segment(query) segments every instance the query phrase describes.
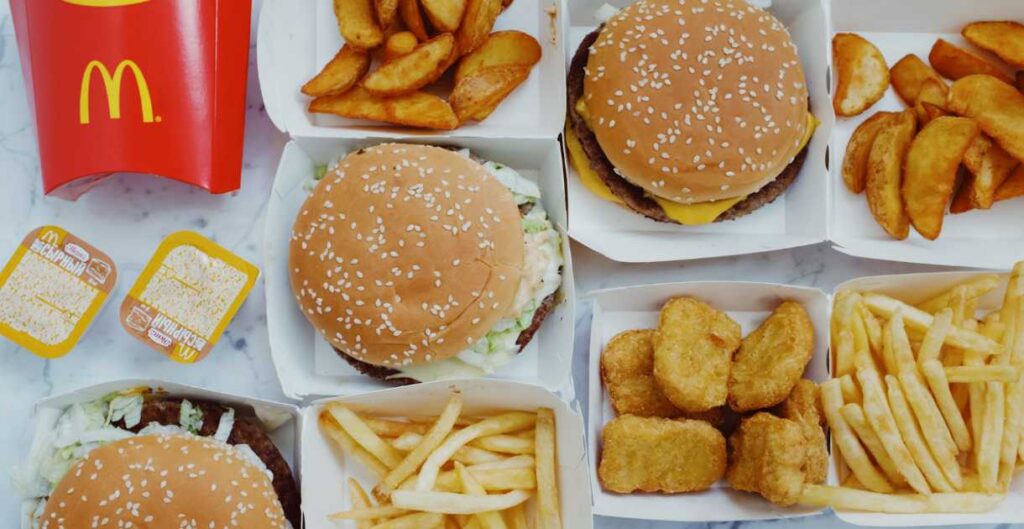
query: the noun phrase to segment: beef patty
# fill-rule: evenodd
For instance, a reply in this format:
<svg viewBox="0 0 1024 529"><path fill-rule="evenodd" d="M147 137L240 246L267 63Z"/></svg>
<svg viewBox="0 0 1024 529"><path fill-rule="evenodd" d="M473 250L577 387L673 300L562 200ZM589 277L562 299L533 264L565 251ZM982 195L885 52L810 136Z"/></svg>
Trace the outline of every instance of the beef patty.
<svg viewBox="0 0 1024 529"><path fill-rule="evenodd" d="M236 416L232 431L227 442L232 445L244 444L249 446L273 475L273 485L286 517L294 529L301 528L301 503L299 489L288 464L276 446L258 422L253 418ZM147 425L154 422L164 425L180 425L181 398L162 397L146 398L139 424L130 430L136 433ZM228 408L223 405L210 401L188 399L192 404L203 412L203 422L199 432L201 436L210 437L215 434L222 415Z"/></svg>
<svg viewBox="0 0 1024 529"><path fill-rule="evenodd" d="M585 37L578 48L571 63L567 78L567 103L569 124L579 140L592 168L613 194L620 198L628 208L656 221L671 223L677 223L668 216L658 203L648 195L644 189L629 182L617 173L615 167L608 159L599 144L596 137L576 111L576 103L583 95L585 69L589 56L589 49L597 39L603 25ZM713 222L720 222L740 218L772 202L782 194L797 177L807 155L807 145L775 179L719 215Z"/></svg>

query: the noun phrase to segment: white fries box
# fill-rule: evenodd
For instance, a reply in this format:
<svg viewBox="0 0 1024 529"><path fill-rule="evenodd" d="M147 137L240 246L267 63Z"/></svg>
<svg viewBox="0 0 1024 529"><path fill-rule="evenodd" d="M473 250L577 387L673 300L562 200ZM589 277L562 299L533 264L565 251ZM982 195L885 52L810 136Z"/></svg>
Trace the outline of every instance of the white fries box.
<svg viewBox="0 0 1024 529"><path fill-rule="evenodd" d="M359 462L345 456L319 427L317 418L327 402L342 402L358 413L383 417L434 418L439 415L455 389L461 393L464 400L462 415L476 417L510 411L534 411L542 406L555 411L557 468L562 524L567 529L589 529L594 526L586 487L577 486L588 482L582 418L579 412L553 394L537 386L506 381L480 379L449 382L433 382L391 389L370 394L321 400L304 409L302 414L303 486L303 505L306 529L329 529L356 527L328 521L327 515L352 508L346 486L347 478L355 478L368 492L379 480Z"/></svg>
<svg viewBox="0 0 1024 529"><path fill-rule="evenodd" d="M589 352L589 382L587 432L594 514L603 516L684 522L734 521L791 518L818 513L820 509L796 506L785 508L775 506L758 495L732 490L724 480L705 492L685 494L618 494L605 491L599 482L597 472L601 450L601 431L615 416L600 376L600 356L606 344L617 334L625 330L657 328L660 307L672 297L691 296L704 301L724 312L741 325L743 337L752 332L783 300L797 301L805 307L814 325L815 339L814 355L803 376L816 381L825 381L828 375L827 364L830 301L826 293L814 288L774 284L737 282L683 282L627 287L598 291L588 295L594 300Z"/></svg>
<svg viewBox="0 0 1024 529"><path fill-rule="evenodd" d="M260 14L256 39L259 82L268 115L278 128L294 137L399 137L411 135L438 137L527 137L556 138L561 129L565 112L565 81L563 39L559 31L561 18L565 12L564 0L517 0L499 16L494 27L494 31L515 29L530 34L541 44L542 58L525 81L484 121L467 123L451 131L433 131L360 120L345 119L330 115L308 113L307 108L311 99L300 92L300 87L311 78L330 60L343 44L330 0L264 0ZM438 85L451 85L450 81L443 78Z"/></svg>
<svg viewBox="0 0 1024 529"><path fill-rule="evenodd" d="M613 260L624 262L648 262L706 258L762 252L820 243L827 239L829 180L825 161L827 147L834 120L827 83L828 45L827 13L823 0L775 0L769 10L785 24L798 47L809 88L812 112L821 122L810 142L807 157L796 181L774 202L741 219L700 226L682 226L654 221L598 197L584 187L571 163L567 163L567 187L570 237ZM568 64L583 38L599 25L594 15L606 0L569 0L569 10L565 59ZM615 7L630 5L631 0L611 0Z"/></svg>
<svg viewBox="0 0 1024 529"><path fill-rule="evenodd" d="M978 210L956 215L946 214L941 235L934 241L928 241L913 230L906 240L898 241L889 237L872 217L864 195L853 195L842 182L841 165L850 136L859 124L878 111L902 111L906 106L891 87L881 100L859 116L837 119L830 148L832 194L831 198L830 237L837 250L854 256L898 261L982 268L1010 268L1015 260L1024 259L1024 232L1020 227L1024 212L1024 200L1012 200L998 203L990 210ZM854 31L878 46L890 67L907 54L915 54L927 63L929 51L936 39L941 38L982 55L982 51L968 44L959 34L963 26L977 20L1024 20L1024 3L1014 0L937 1L933 0L831 0L830 34Z"/></svg>
<svg viewBox="0 0 1024 529"><path fill-rule="evenodd" d="M357 149L382 143L400 141L467 148L475 155L507 165L540 186L543 204L552 222L563 236L563 254L562 283L555 306L531 341L511 363L499 369L493 377L537 384L570 400L574 397L571 375L571 361L573 349L575 300L572 264L568 240L564 233L566 217L561 153L559 143L553 139L530 138L494 140L486 138L417 138L402 140L387 138L360 139L350 138L299 138L287 144L279 164L267 210L264 245L264 264L268 328L272 359L284 392L289 397L301 400L309 397L356 394L391 387L386 383L360 374L347 364L310 325L300 310L291 289L288 264L290 235L294 220L306 196L316 168Z"/></svg>
<svg viewBox="0 0 1024 529"><path fill-rule="evenodd" d="M1012 481L1009 493L1003 502L991 511L983 513L951 514L887 514L837 511L836 515L845 522L862 526L899 527L924 526L940 526L968 524L1024 523L1024 511L1019 507L1024 499L1024 481L1017 479ZM982 272L942 272L932 273L877 276L858 278L843 283L836 287L836 294L846 291L875 292L887 295L911 304L920 303L958 284L982 274ZM979 316L1001 306L1005 290L1005 282L979 300ZM833 449L829 484L838 485L845 476L837 475L837 450ZM1004 281L1009 274L1003 274Z"/></svg>
<svg viewBox="0 0 1024 529"><path fill-rule="evenodd" d="M33 410L34 420L33 440L25 460L30 460L34 454L43 448L43 444L65 409L73 404L91 401L116 391L139 387L148 387L172 397L212 401L235 408L241 416L255 416L263 425L276 446L288 463L297 481L300 477L301 419L299 407L292 405L234 394L219 392L157 379L122 379L89 386L44 398L36 403ZM28 529L32 527L30 519L36 500L26 500L22 502L21 529Z"/></svg>

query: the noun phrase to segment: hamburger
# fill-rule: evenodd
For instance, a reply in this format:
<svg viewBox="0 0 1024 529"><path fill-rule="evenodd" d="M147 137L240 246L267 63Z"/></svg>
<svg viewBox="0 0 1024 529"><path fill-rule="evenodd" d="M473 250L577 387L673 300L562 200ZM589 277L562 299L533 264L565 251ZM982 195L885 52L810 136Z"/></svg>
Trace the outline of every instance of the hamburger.
<svg viewBox="0 0 1024 529"><path fill-rule="evenodd" d="M725 221L742 217L777 199L798 176L817 121L810 112L807 85L797 50L786 28L770 13L738 0L640 0L616 13L582 41L572 60L567 80L568 113L565 137L570 159L586 188L602 198L657 221L690 225Z"/></svg>
<svg viewBox="0 0 1024 529"><path fill-rule="evenodd" d="M30 501L25 512L33 529L111 527L252 527L284 529L301 527L300 495L289 465L252 412L209 401L181 399L152 392L147 388L137 388L108 395L98 400L73 404L56 417L51 429L34 446L26 465L16 472L15 483Z"/></svg>
<svg viewBox="0 0 1024 529"><path fill-rule="evenodd" d="M350 153L324 172L301 207L294 224L290 244L290 275L293 292L304 315L340 356L362 374L397 384L488 375L510 362L527 345L555 304L562 271L561 237L544 210L537 185L506 166L460 151L423 145L383 144Z"/></svg>

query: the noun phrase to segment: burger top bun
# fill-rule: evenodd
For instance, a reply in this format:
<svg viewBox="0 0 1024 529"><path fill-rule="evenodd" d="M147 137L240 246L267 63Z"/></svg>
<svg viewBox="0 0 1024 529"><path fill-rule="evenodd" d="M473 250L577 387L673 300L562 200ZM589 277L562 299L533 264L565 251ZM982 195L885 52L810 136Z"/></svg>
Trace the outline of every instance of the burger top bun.
<svg viewBox="0 0 1024 529"><path fill-rule="evenodd" d="M741 0L639 0L612 17L601 30L588 58L584 90L591 126L603 151L622 177L653 195L681 203L694 203L748 195L774 179L797 155L807 127L808 91L798 52L785 27L774 16Z"/></svg>
<svg viewBox="0 0 1024 529"><path fill-rule="evenodd" d="M420 145L384 144L351 153L319 183L303 205L294 224L290 249L291 284L301 309L315 328L335 347L362 362L394 368L444 359L456 355L486 335L511 308L523 270L524 243L519 212L512 194L481 165L448 149Z"/></svg>
<svg viewBox="0 0 1024 529"><path fill-rule="evenodd" d="M269 477L230 446L207 438L181 435L144 435L109 443L95 449L69 469L47 500L40 522L41 529L76 529L96 527L238 527L280 529L286 528L285 516Z"/></svg>

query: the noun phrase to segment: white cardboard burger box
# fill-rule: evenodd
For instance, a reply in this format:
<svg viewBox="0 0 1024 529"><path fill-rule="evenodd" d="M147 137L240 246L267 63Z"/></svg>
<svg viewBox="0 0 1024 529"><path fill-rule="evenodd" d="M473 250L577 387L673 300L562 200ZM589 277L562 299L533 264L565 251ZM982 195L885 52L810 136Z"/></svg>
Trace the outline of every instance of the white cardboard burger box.
<svg viewBox="0 0 1024 529"><path fill-rule="evenodd" d="M836 511L837 517L846 522L861 526L898 527L927 526L941 526L965 524L999 524L1024 522L1024 511L1019 507L1024 498L1024 480L1014 479L1005 501L991 511L983 513L949 514L888 514ZM957 284L982 274L984 272L961 272L963 271L862 277L845 282L836 287L836 293L847 291L874 292L888 295L911 304L922 302ZM1005 283L982 298L979 304L979 315L1001 306L1005 290ZM830 484L838 485L845 476L838 475L836 458L839 451L832 450L833 457L831 463Z"/></svg>
<svg viewBox="0 0 1024 529"><path fill-rule="evenodd" d="M290 286L288 262L289 241L293 222L308 193L306 185L311 181L316 166L325 165L351 151L381 143L399 141L464 147L484 158L505 164L538 183L542 193L542 202L552 221L563 236L563 280L556 307L548 316L533 339L510 364L498 370L492 377L538 384L571 400L574 395L571 376L571 362L573 349L575 300L572 264L568 240L564 233L566 217L561 152L557 140L536 138L526 139L450 138L365 139L347 138L301 138L286 144L277 172L267 211L264 246L264 265L268 329L272 359L284 392L288 396L299 400L309 397L353 394L388 388L388 384L360 374L345 362L312 327L299 309Z"/></svg>
<svg viewBox="0 0 1024 529"><path fill-rule="evenodd" d="M562 525L567 529L589 529L594 527L587 487L576 485L588 482L582 417L579 412L550 392L535 385L488 379L455 381L441 381L389 389L369 394L320 400L302 411L302 492L306 529L334 529L345 526L329 522L326 515L353 507L346 492L346 482L349 477L355 478L369 491L379 480L359 462L346 457L318 427L318 417L327 402L343 402L357 412L384 417L433 418L439 415L453 391L460 391L464 399L463 415L480 416L509 411L533 411L541 407L554 409L556 419L556 448Z"/></svg>
<svg viewBox="0 0 1024 529"><path fill-rule="evenodd" d="M307 111L310 98L300 93L300 87L311 78L330 60L343 44L330 0L265 0L261 9L256 38L259 82L268 115L278 128L294 137L400 137L414 135L437 137L529 137L556 138L560 132L565 112L564 83L565 78L563 40L559 30L565 7L564 0L517 0L499 16L494 27L496 31L514 29L526 32L538 40L542 49L542 59L534 68L529 78L520 86L484 121L467 123L452 131L431 131L368 121L347 119L323 114L312 114ZM443 80L440 84L451 84Z"/></svg>
<svg viewBox="0 0 1024 529"><path fill-rule="evenodd" d="M818 513L821 509L797 506L785 508L778 507L757 495L731 489L724 480L705 492L673 495L659 494L618 494L605 491L599 482L597 471L601 450L601 433L605 425L616 416L602 383L600 372L600 356L606 344L617 334L626 330L656 328L661 306L672 297L690 296L700 299L725 312L741 326L744 337L752 331L784 300L800 301L810 315L815 331L814 355L803 376L816 381L826 380L828 376L827 359L829 332L830 298L824 291L813 288L776 284L737 282L681 282L628 287L597 291L587 296L593 298L593 314L589 351L589 385L587 431L594 514L603 516L684 522L734 521L791 518Z"/></svg>
<svg viewBox="0 0 1024 529"><path fill-rule="evenodd" d="M567 157L567 186L570 237L611 259L622 262L648 262L696 259L763 252L820 243L827 239L829 180L825 162L827 146L834 121L827 80L829 34L824 0L774 0L769 10L786 25L798 47L810 91L812 112L821 122L810 142L807 157L796 181L774 202L741 219L701 226L683 226L653 221L617 205L599 198L584 187ZM600 24L594 15L606 0L570 0L567 21L566 65L570 62L583 38ZM620 8L629 5L632 0L611 0L610 4Z"/></svg>
<svg viewBox="0 0 1024 529"><path fill-rule="evenodd" d="M234 407L241 416L255 416L266 428L270 437L288 463L296 480L300 480L301 417L299 408L293 405L234 394L219 392L182 384L156 379L121 379L89 386L44 398L35 404L33 439L25 461L29 461L41 449L46 438L53 429L60 416L68 406L97 399L116 391L139 387L148 387L174 397L211 401ZM37 500L26 499L22 502L21 529L31 529L31 513Z"/></svg>
<svg viewBox="0 0 1024 529"><path fill-rule="evenodd" d="M881 100L859 116L837 119L830 148L832 194L831 199L830 238L837 250L854 256L898 261L981 268L1010 268L1015 260L1024 259L1024 231L1020 228L1024 215L1024 200L1013 200L997 203L990 211L979 210L957 215L946 215L940 237L934 241L928 241L913 230L905 241L897 241L888 236L872 217L864 195L854 195L842 184L841 163L850 137L858 125L877 111L902 111L906 106L891 87ZM964 25L977 20L1024 20L1024 2L1013 0L940 1L932 0L830 0L830 34L853 31L874 43L883 54L890 67L906 54L914 53L927 63L929 51L936 39L942 38L981 55L986 54L965 41L959 33ZM827 57L831 66L832 59L830 51Z"/></svg>

